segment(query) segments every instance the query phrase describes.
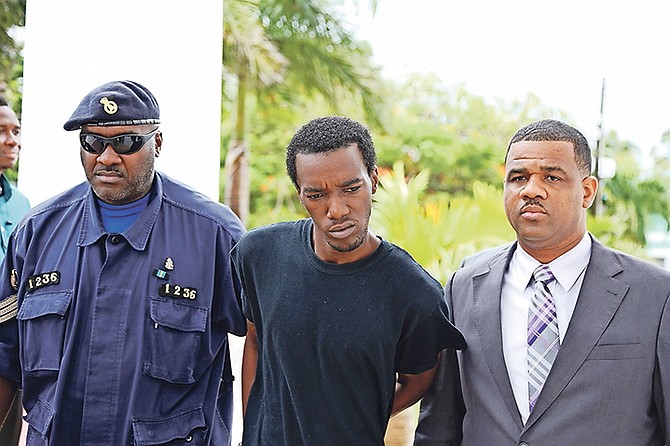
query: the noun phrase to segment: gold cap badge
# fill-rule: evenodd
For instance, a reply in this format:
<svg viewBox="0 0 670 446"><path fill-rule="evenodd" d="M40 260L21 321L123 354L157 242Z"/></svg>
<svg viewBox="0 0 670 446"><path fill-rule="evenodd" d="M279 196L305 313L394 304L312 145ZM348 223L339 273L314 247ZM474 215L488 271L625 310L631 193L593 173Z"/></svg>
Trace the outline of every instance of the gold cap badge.
<svg viewBox="0 0 670 446"><path fill-rule="evenodd" d="M106 97L102 97L104 98L100 99L100 104L102 104L103 108L106 113L111 115L115 114L118 110L118 108L117 104L113 101L110 100Z"/></svg>

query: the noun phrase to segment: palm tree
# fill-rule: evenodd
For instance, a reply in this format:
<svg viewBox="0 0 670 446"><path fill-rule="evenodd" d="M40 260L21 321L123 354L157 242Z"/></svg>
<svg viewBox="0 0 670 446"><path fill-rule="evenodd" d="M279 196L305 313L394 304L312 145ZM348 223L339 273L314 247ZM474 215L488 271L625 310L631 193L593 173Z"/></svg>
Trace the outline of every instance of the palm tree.
<svg viewBox="0 0 670 446"><path fill-rule="evenodd" d="M473 195L456 197L440 196L423 197L427 192L429 171L424 169L412 178L406 178L402 162L396 162L391 172L384 171L380 172L380 188L375 196L375 204L370 225L372 229L383 237L407 250L414 258L436 278L444 284L450 275L459 265L463 258L480 250L502 244L514 240L515 235L505 216L502 204L502 191L492 185L475 181L472 187Z"/></svg>
<svg viewBox="0 0 670 446"><path fill-rule="evenodd" d="M261 96L270 91L290 92L292 88L308 95L321 95L329 102L334 110L338 111L338 98L342 92L353 92L360 97L362 107L368 118L376 123L380 121L377 108L381 102L376 90L378 73L370 64L370 49L357 41L342 25L341 20L330 10L328 2L283 0L225 0L224 5L224 68L237 83L237 91L233 134L225 164L226 182L224 201L245 221L249 211L248 148L246 142L247 100L251 93Z"/></svg>
<svg viewBox="0 0 670 446"><path fill-rule="evenodd" d="M658 214L667 221L670 216L670 211L666 197L665 187L656 179L637 180L631 174L617 174L607 182L605 191L607 199L608 214L614 217L618 217L625 231L623 235L630 239L642 245L646 243L645 233L649 217L654 214Z"/></svg>
<svg viewBox="0 0 670 446"><path fill-rule="evenodd" d="M259 19L260 11L256 0L228 0L223 2L224 8L223 61L224 67L237 79L236 118L232 138L225 162L225 200L244 222L247 218L249 205L249 189L247 148L245 140L246 128L246 100L249 89L261 85L269 85L282 81L287 61L266 33Z"/></svg>

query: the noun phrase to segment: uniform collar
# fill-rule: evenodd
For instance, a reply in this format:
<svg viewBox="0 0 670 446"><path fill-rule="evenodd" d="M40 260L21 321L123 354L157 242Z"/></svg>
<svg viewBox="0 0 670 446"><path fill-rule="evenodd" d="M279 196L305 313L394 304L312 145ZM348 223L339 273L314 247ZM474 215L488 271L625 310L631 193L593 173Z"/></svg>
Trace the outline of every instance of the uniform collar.
<svg viewBox="0 0 670 446"><path fill-rule="evenodd" d="M156 172L153 183L151 193L153 196L148 205L133 224L133 225L121 234L136 251L143 251L146 247L149 236L154 225L161 207L163 198L163 180L159 173ZM109 233L104 229L99 209L96 203L96 198L92 188L89 186L86 198L78 242L78 246L87 246L91 245L101 238Z"/></svg>

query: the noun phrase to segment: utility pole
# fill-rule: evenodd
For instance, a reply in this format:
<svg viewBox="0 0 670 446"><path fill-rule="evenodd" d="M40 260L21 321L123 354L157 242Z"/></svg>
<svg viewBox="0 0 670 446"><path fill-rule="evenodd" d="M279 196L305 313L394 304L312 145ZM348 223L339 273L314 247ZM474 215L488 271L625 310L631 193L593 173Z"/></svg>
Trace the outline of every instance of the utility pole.
<svg viewBox="0 0 670 446"><path fill-rule="evenodd" d="M599 135L596 144L594 156L594 174L598 180L598 186L593 207L593 213L595 217L602 217L604 205L603 200L604 178L601 178L601 160L602 152L604 149L604 140L605 136L604 127L604 108L605 86L605 80L603 77L601 90L600 111L600 115L598 127L599 129Z"/></svg>

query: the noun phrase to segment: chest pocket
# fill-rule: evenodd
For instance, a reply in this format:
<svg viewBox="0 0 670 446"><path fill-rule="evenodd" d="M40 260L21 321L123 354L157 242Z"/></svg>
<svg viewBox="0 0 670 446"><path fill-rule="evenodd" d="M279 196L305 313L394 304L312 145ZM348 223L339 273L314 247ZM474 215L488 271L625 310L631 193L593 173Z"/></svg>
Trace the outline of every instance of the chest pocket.
<svg viewBox="0 0 670 446"><path fill-rule="evenodd" d="M181 304L178 299L152 297L150 310L151 326L147 328L148 336L143 370L146 375L173 383L180 384L190 384L195 382L195 372L201 339L206 329L209 312L207 308Z"/></svg>
<svg viewBox="0 0 670 446"><path fill-rule="evenodd" d="M17 318L19 322L19 330L21 350L21 357L24 370L28 372L43 372L59 371L63 348L66 323L65 317L72 299L72 292L58 292L56 293L43 293L26 296L23 301L17 314Z"/></svg>

